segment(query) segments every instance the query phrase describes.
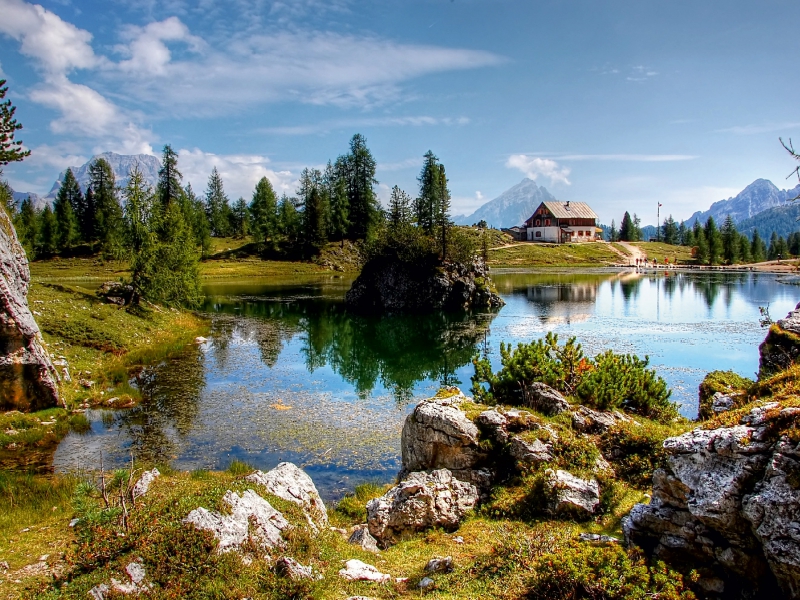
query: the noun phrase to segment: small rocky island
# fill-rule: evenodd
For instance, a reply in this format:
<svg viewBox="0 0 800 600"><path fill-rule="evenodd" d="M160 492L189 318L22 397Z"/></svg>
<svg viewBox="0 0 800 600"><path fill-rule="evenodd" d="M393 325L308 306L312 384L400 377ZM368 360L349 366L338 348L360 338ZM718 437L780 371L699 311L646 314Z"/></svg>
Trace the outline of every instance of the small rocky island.
<svg viewBox="0 0 800 600"><path fill-rule="evenodd" d="M482 261L476 259L470 262L429 261L411 262L401 260L394 256L377 256L368 262L346 295L346 305L360 314L423 313L439 310L462 310L499 308L504 305L489 276L488 269Z"/></svg>

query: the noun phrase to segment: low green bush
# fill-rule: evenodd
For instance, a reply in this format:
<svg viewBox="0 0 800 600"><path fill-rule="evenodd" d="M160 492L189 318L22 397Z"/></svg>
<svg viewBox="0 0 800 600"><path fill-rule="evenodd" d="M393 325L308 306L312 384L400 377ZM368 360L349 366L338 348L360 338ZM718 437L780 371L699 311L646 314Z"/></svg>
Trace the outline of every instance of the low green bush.
<svg viewBox="0 0 800 600"><path fill-rule="evenodd" d="M573 542L556 553L545 554L535 563L526 598L532 600L571 600L577 598L586 598L596 600L625 600L658 598L662 600L688 600L696 598L682 575L657 562L650 567L639 552L626 550L616 545L606 546L593 546Z"/></svg>
<svg viewBox="0 0 800 600"><path fill-rule="evenodd" d="M361 523L366 522L367 515L366 510L366 504L372 499L381 496L385 491L385 486L371 482L366 482L356 486L354 492L343 497L336 506L336 511L355 523Z"/></svg>
<svg viewBox="0 0 800 600"><path fill-rule="evenodd" d="M609 350L589 360L585 357L580 345L573 336L563 345L559 345L557 335L549 331L545 337L526 344L521 343L515 348L502 342L500 349L502 369L494 374L489 359L476 356L473 360L472 392L477 400L485 404L500 403L516 405L526 405L526 390L533 382L541 382L579 400L585 405L602 410L625 409L650 418L668 421L678 416L677 406L669 400L671 393L664 380L648 367L649 357L642 359L630 354L617 354Z"/></svg>

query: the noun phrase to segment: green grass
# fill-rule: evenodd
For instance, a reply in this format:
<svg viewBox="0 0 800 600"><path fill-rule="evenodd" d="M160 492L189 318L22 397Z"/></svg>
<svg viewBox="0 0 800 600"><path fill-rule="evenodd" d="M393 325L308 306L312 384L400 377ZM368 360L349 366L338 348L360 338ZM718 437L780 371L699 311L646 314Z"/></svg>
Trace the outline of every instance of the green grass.
<svg viewBox="0 0 800 600"><path fill-rule="evenodd" d="M490 250L489 257L489 267L494 268L559 267L599 267L612 265L618 263L620 259L619 255L608 248L607 244L600 242L563 244L522 243L515 246Z"/></svg>
<svg viewBox="0 0 800 600"><path fill-rule="evenodd" d="M691 254L691 248L685 246L671 245L661 242L636 242L631 244L638 248L650 259L657 259L659 264L663 264L664 259L668 258L671 264L694 264L695 261Z"/></svg>

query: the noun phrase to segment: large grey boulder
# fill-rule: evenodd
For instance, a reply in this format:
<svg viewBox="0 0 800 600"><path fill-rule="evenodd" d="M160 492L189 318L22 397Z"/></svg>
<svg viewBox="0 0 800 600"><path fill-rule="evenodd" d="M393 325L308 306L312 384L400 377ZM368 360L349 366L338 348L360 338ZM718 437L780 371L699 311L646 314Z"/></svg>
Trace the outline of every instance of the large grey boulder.
<svg viewBox="0 0 800 600"><path fill-rule="evenodd" d="M257 471L247 476L246 480L262 486L266 492L299 505L303 510L311 527L315 530L321 529L328 526L328 518L325 506L311 478L301 469L292 463L284 462L268 472Z"/></svg>
<svg viewBox="0 0 800 600"><path fill-rule="evenodd" d="M369 533L385 547L395 542L404 535L421 531L434 527L440 527L447 530L455 530L468 511L474 508L479 498L478 490L474 485L455 479L447 469L441 469L428 473L416 472L411 474L402 482L387 492L384 496L371 500L367 505L367 510Z"/></svg>
<svg viewBox="0 0 800 600"><path fill-rule="evenodd" d="M783 370L800 360L800 303L792 310L785 319L781 319L771 326L766 337L759 347L759 378L767 377Z"/></svg>
<svg viewBox="0 0 800 600"><path fill-rule="evenodd" d="M223 497L223 502L230 508L230 514L224 514L201 507L191 511L183 521L200 530L210 531L218 541L218 552L222 553L235 550L240 550L245 542L251 542L267 554L272 550L284 548L283 532L289 529L290 525L280 512L273 508L267 501L252 490L247 489L241 496L229 490Z"/></svg>
<svg viewBox="0 0 800 600"><path fill-rule="evenodd" d="M0 207L0 410L34 411L62 405L58 388L59 376L44 346L40 331L28 306L27 295L30 282L30 273L25 252L18 239L12 223L4 208Z"/></svg>
<svg viewBox="0 0 800 600"><path fill-rule="evenodd" d="M436 397L421 401L405 421L401 436L402 475L409 472L440 469L447 469L456 477L465 481L474 482L477 476L475 472L485 461L487 455L478 448L480 433L478 428L458 406L467 399L456 389L456 394L446 398Z"/></svg>
<svg viewBox="0 0 800 600"><path fill-rule="evenodd" d="M641 546L658 558L687 569L697 569L708 574L707 589L747 589L764 595L778 585L791 599L800 597L800 447L781 432L798 417L797 410L772 403L753 410L738 425L708 430L699 429L665 441L663 446L669 455L667 466L654 473L652 501L647 505L636 505L623 525L627 541Z"/></svg>
<svg viewBox="0 0 800 600"><path fill-rule="evenodd" d="M537 438L532 441L526 441L518 436L513 436L510 441L509 446L509 453L515 460L518 466L529 465L534 465L553 460L552 450L553 452L552 444L546 444Z"/></svg>

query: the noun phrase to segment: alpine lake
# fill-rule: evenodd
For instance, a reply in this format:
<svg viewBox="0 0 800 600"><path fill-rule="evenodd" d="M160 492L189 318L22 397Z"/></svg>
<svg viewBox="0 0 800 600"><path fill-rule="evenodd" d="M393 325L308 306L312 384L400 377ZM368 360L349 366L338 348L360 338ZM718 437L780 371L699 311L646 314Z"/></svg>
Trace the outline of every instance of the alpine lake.
<svg viewBox="0 0 800 600"><path fill-rule="evenodd" d="M649 357L651 365L667 382L683 416L696 418L698 385L709 370L731 370L753 379L758 368L758 346L767 332L759 325L759 307L768 307L773 319L783 318L800 298L800 289L768 274L678 271L598 272L494 272L493 278L506 305L497 312L373 318L351 315L342 302L353 279L335 275L297 280L254 280L206 285L204 310L212 319L212 331L206 343L188 346L183 354L145 369L130 382L141 390L145 400L132 410L89 410L91 430L85 434L70 433L59 445L53 461L56 472L97 468L102 457L106 468L123 467L132 455L139 460L168 463L178 470L225 469L235 458L267 471L281 461L293 461L308 472L326 500L337 499L363 481L392 482L400 467L400 437L404 419L420 399L434 395L441 385L458 385L468 396L475 354L488 354L495 369L500 369L500 343L529 342L555 331L562 343L574 335L588 357L607 349Z"/></svg>

